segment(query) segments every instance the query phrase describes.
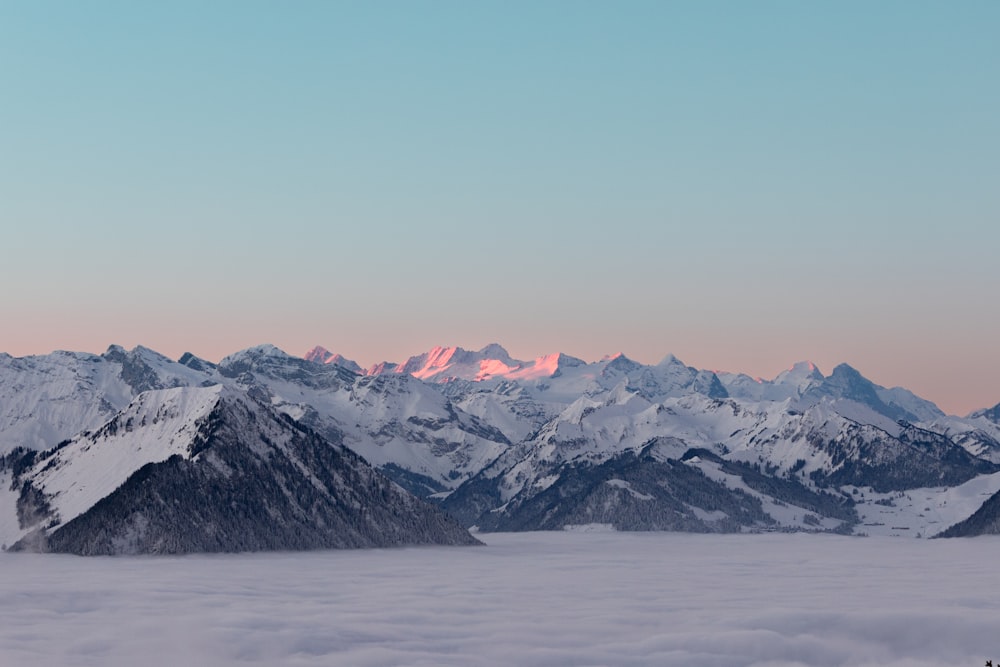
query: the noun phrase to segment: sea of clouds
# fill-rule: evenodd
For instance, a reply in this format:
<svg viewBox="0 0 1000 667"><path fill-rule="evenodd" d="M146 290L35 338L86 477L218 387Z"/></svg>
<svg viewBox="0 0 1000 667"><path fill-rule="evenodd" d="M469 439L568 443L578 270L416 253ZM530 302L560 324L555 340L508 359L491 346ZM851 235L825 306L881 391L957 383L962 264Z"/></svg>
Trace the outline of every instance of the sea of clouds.
<svg viewBox="0 0 1000 667"><path fill-rule="evenodd" d="M772 534L719 536L666 533L573 532L480 535L488 546L212 556L96 558L0 553L0 665L64 666L399 665L644 665L698 667L884 666L982 666L987 658L1000 659L1000 539L934 540Z"/></svg>

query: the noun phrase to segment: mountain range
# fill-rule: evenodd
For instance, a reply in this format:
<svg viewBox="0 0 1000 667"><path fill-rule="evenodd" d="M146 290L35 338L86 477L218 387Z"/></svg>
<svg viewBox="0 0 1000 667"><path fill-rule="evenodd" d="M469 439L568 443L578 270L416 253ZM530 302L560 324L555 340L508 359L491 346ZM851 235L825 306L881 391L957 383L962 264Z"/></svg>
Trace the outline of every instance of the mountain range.
<svg viewBox="0 0 1000 667"><path fill-rule="evenodd" d="M616 354L591 363L560 353L522 362L495 343L477 351L438 347L400 363L386 362L367 368L318 346L299 358L267 344L239 351L214 364L187 353L175 361L149 349L112 346L103 355L69 352L18 358L0 354L0 495L0 538L7 546L84 553L136 553L472 542L467 533L416 495L436 504L466 527L482 530L570 529L598 524L625 530L747 531L794 530L930 537L985 511L972 525L995 532L987 500L1000 491L1000 406L962 417L949 415L907 389L880 387L844 363L825 375L810 362L797 363L771 380L691 368L670 355L653 366Z"/></svg>

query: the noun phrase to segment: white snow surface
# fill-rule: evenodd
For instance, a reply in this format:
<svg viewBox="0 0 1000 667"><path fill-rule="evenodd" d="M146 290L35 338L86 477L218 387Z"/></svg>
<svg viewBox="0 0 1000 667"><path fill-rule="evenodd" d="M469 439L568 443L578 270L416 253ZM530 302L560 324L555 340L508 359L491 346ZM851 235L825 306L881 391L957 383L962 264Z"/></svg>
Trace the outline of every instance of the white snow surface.
<svg viewBox="0 0 1000 667"><path fill-rule="evenodd" d="M487 547L411 549L214 556L85 558L34 554L0 554L0 664L81 667L172 667L176 665L315 667L460 667L586 665L619 667L928 667L981 665L1000 656L1000 600L995 591L997 538L921 541L815 535L716 535L567 532L482 535Z"/></svg>
<svg viewBox="0 0 1000 667"><path fill-rule="evenodd" d="M964 520L977 511L988 498L1000 490L1000 472L976 477L961 485L953 487L919 488L887 493L879 493L869 488L859 488L854 496L860 521L853 531L857 534L887 536L933 537L951 526ZM845 490L852 493L854 487L847 486Z"/></svg>
<svg viewBox="0 0 1000 667"><path fill-rule="evenodd" d="M335 389L310 387L273 377L265 379L275 408L299 420L309 410L314 410L320 419L333 425L344 434L344 443L376 467L391 463L435 479L447 488L454 488L498 456L508 445L476 434L472 417L460 411L449 411L449 402L437 389L412 377L391 375L361 378L356 383Z"/></svg>
<svg viewBox="0 0 1000 667"><path fill-rule="evenodd" d="M0 455L20 445L32 449L46 449L74 436L84 430L98 427L118 411L127 406L138 392L121 378L122 365L97 354L59 351L48 355L15 358L0 353ZM108 352L127 356L130 360L145 365L161 387L196 386L220 381L217 374L197 371L177 363L152 350L139 346L128 352L118 346L111 346Z"/></svg>
<svg viewBox="0 0 1000 667"><path fill-rule="evenodd" d="M101 429L79 435L69 444L36 461L25 477L50 498L48 502L59 518L54 527L69 521L83 513L122 484L137 470L148 463L162 462L176 454L186 456L198 427L198 421L206 417L218 403L224 387L217 385L209 388L184 387L142 393L124 410ZM17 538L0 533L0 541L11 544ZM9 512L9 508L0 503L0 508Z"/></svg>
<svg viewBox="0 0 1000 667"><path fill-rule="evenodd" d="M0 354L0 445L0 454L21 445L34 449L44 449L74 435L83 429L96 427L117 411L129 403L132 397L131 389L117 374L118 368L105 364L99 356L85 353L57 352L50 355L16 358Z"/></svg>

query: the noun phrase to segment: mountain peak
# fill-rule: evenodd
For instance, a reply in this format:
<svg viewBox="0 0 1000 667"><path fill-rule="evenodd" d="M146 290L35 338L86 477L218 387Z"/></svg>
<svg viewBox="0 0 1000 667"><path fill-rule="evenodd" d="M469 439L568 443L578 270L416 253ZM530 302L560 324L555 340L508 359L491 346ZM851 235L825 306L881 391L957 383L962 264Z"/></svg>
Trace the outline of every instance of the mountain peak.
<svg viewBox="0 0 1000 667"><path fill-rule="evenodd" d="M190 352L186 352L177 360L179 364L200 372L206 372L210 369L215 367L215 365L200 358Z"/></svg>
<svg viewBox="0 0 1000 667"><path fill-rule="evenodd" d="M861 376L861 373L847 363L840 363L832 371L831 377L835 375L852 376Z"/></svg>
<svg viewBox="0 0 1000 667"><path fill-rule="evenodd" d="M1000 425L1000 403L990 408L975 411L970 414L969 418L973 419L981 417Z"/></svg>
<svg viewBox="0 0 1000 667"><path fill-rule="evenodd" d="M458 361L466 354L465 350L459 347L451 347L435 346L429 351L423 354L412 357L402 364L394 369L395 373L409 374L420 379L426 379L442 374L449 369L454 361Z"/></svg>
<svg viewBox="0 0 1000 667"><path fill-rule="evenodd" d="M657 364L660 366L664 366L676 364L683 364L674 354L669 353Z"/></svg>
<svg viewBox="0 0 1000 667"><path fill-rule="evenodd" d="M640 369L642 365L630 359L622 353L619 352L613 355L607 355L601 359L601 363L605 363L603 374L610 372L628 373Z"/></svg>
<svg viewBox="0 0 1000 667"><path fill-rule="evenodd" d="M821 382L826 378L811 361L801 361L792 365L791 367L777 375L774 380L774 384L789 384L803 387L812 382Z"/></svg>
<svg viewBox="0 0 1000 667"><path fill-rule="evenodd" d="M337 353L333 353L321 346L316 346L305 354L303 358L308 361L320 364L330 364L339 366L347 369L355 373L363 373L362 367L352 360L348 359Z"/></svg>
<svg viewBox="0 0 1000 667"><path fill-rule="evenodd" d="M309 361L320 363L326 363L329 358L334 355L324 347L317 345L304 354L303 358Z"/></svg>
<svg viewBox="0 0 1000 667"><path fill-rule="evenodd" d="M810 373L819 372L817 366L808 360L797 362L788 370L795 372Z"/></svg>
<svg viewBox="0 0 1000 667"><path fill-rule="evenodd" d="M221 362L223 365L248 358L254 359L267 358L287 358L291 356L272 344L262 344L256 346L250 347L227 356Z"/></svg>
<svg viewBox="0 0 1000 667"><path fill-rule="evenodd" d="M489 343L477 352L477 353L487 359L498 359L507 362L511 361L508 351L504 347L497 343Z"/></svg>

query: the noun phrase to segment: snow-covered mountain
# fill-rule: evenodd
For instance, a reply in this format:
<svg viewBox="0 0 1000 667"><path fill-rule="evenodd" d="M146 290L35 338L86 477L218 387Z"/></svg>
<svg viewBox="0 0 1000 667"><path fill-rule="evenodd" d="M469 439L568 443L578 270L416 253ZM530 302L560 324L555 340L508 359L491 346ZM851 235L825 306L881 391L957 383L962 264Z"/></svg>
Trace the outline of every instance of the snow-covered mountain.
<svg viewBox="0 0 1000 667"><path fill-rule="evenodd" d="M798 362L771 381L754 379L742 374L719 373L719 378L731 397L754 401L781 401L792 399L801 409L825 397L848 399L862 404L892 419L903 419L914 422L927 421L943 417L944 413L931 402L917 396L905 389L898 387L887 389L873 383L847 364L841 364L834 369L830 376L825 376L812 362Z"/></svg>
<svg viewBox="0 0 1000 667"><path fill-rule="evenodd" d="M320 355L315 362L293 356L267 344L231 354L216 365L186 353L176 362L140 346L129 352L115 345L102 355L61 352L35 357L0 357L0 454L17 447L44 450L84 430L96 428L145 390L185 386L227 385L244 391L335 441L342 441L407 488L421 495L453 488L478 471L510 444L504 433L458 407L434 387L405 374L366 377L358 375L342 364L329 362L332 355Z"/></svg>
<svg viewBox="0 0 1000 667"><path fill-rule="evenodd" d="M271 346L260 346L231 355L220 362L217 370L226 381L268 402L277 409L331 438L342 438L344 443L405 487L423 495L454 488L498 456L510 443L503 433L477 417L463 411L434 387L407 374L386 374L374 376L359 376L336 364L310 362L289 355Z"/></svg>
<svg viewBox="0 0 1000 667"><path fill-rule="evenodd" d="M199 371L173 361L149 349L140 347L127 351L118 346L112 346L102 355L74 352L55 352L49 355L16 358L0 353L0 454L18 446L39 449L47 448L84 430L98 426L129 403L139 393L146 390L214 383L210 367Z"/></svg>
<svg viewBox="0 0 1000 667"><path fill-rule="evenodd" d="M609 494L633 504L639 496L650 502L677 483L675 476L682 478L686 494L693 494L692 483L699 481L698 492L686 501L688 509L673 517L705 530L730 529L735 516L719 507L719 499L729 494L718 486L749 493L763 503L760 515L745 528L854 528L845 508L853 507L856 500L842 489L866 489L875 494L925 487L953 487L1000 468L973 455L947 437L904 423L897 423L863 405L850 400L824 398L803 411L790 408L791 398L781 403L748 404L734 399L712 399L699 394L652 402L622 384L603 400L580 398L528 440L516 445L446 499L444 507L467 523L495 530L562 527L555 520L583 522L592 515L578 508L590 496L553 491L572 481L571 488L592 486L623 462L646 483L630 482L633 493L602 489L602 522L629 527L660 516L656 513L608 512L614 503ZM641 472L646 464L660 471L654 476ZM682 463L704 474L693 479ZM648 527L660 526L662 516Z"/></svg>
<svg viewBox="0 0 1000 667"><path fill-rule="evenodd" d="M316 346L304 355L305 360L325 364L334 364L357 374L363 373L361 366L354 361L345 358L339 354L332 353L321 346Z"/></svg>
<svg viewBox="0 0 1000 667"><path fill-rule="evenodd" d="M410 375L422 380L440 384L456 384L468 388L471 382L482 392L512 382L534 389L542 400L561 403L571 402L581 395L607 390L615 386L622 377L630 378L631 383L653 397L698 392L714 397L724 397L729 395L714 373L688 367L671 355L655 366L642 365L621 354L609 355L592 364L562 353L545 355L530 361L514 360L501 345L493 343L473 353L458 347L436 347L426 353L412 357L402 364L384 362L369 369L367 375L379 375L387 372Z"/></svg>
<svg viewBox="0 0 1000 667"><path fill-rule="evenodd" d="M770 381L691 368L671 355L650 366L616 353L592 363L561 353L526 361L514 359L496 343L476 351L439 347L399 363L384 362L368 369L318 346L300 359L268 344L237 352L214 364L186 353L177 363L143 347L128 351L114 346L102 355L63 353L18 359L0 355L0 452L18 446L41 450L100 425L146 390L221 385L274 409L333 442L341 442L404 487L422 496L433 495L467 524L486 529L555 528L581 522L609 523L619 527L700 530L796 529L895 534L932 534L971 515L988 495L1000 489L1000 425L989 410L964 417L944 415L936 406L904 389L878 386L844 363L826 375L809 362L800 362Z"/></svg>
<svg viewBox="0 0 1000 667"><path fill-rule="evenodd" d="M475 542L462 527L381 476L349 449L325 439L238 390L218 385L206 388L183 387L143 392L108 422L47 451L17 450L5 459L2 471L1 539L12 548L85 554L168 553L388 546L408 544L469 544Z"/></svg>

